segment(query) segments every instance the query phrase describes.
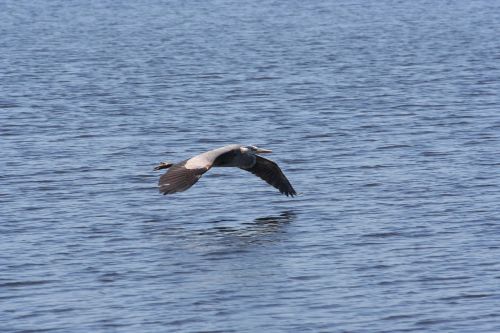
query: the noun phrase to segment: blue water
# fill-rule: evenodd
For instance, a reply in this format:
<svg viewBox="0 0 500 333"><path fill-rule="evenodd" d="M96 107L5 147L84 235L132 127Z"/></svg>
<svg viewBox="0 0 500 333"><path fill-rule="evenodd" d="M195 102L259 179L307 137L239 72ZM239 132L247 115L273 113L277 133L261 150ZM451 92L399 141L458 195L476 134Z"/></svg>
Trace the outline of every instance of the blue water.
<svg viewBox="0 0 500 333"><path fill-rule="evenodd" d="M0 332L500 332L500 37L500 3L496 1L230 1L6 1L0 5ZM177 161L229 143L252 144L275 150L271 157L278 162L300 195L289 199L254 176L241 170L211 169L190 191L170 196L159 195L156 186L160 173L151 170L161 160Z"/></svg>

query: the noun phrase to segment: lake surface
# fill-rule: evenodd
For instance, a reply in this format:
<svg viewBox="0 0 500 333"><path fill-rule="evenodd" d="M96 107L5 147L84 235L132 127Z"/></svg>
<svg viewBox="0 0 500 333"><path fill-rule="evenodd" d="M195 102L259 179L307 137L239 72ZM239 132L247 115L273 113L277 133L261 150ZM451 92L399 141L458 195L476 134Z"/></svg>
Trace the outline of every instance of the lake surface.
<svg viewBox="0 0 500 333"><path fill-rule="evenodd" d="M7 1L0 5L0 332L500 332L500 1L230 1ZM177 161L229 143L252 144L275 150L271 157L278 162L300 195L289 199L253 175L240 170L211 169L190 191L170 196L159 195L156 186L160 173L151 171L159 161Z"/></svg>

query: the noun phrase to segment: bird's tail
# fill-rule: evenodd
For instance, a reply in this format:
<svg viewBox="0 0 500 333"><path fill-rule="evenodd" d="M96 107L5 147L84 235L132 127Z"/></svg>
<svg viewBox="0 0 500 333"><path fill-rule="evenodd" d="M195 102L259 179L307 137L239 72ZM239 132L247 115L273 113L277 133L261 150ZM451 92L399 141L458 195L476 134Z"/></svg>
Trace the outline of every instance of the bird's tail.
<svg viewBox="0 0 500 333"><path fill-rule="evenodd" d="M170 168L173 164L174 163L166 162L161 162L159 165L154 168L155 171L163 169L167 169Z"/></svg>

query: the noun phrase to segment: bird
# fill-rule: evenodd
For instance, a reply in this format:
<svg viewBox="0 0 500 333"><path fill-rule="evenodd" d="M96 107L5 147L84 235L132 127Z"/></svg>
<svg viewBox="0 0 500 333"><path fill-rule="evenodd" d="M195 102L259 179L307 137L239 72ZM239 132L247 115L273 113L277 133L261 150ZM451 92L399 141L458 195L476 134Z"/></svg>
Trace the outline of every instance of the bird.
<svg viewBox="0 0 500 333"><path fill-rule="evenodd" d="M178 163L162 162L154 168L154 170L169 169L160 178L158 183L159 187L159 192L165 195L185 191L195 184L201 177L205 173L213 167L236 167L252 173L265 181L270 185L278 189L281 194L292 197L297 194L295 190L276 162L258 155L272 153L272 150L265 149L250 145L231 144L226 146L211 150L195 156Z"/></svg>

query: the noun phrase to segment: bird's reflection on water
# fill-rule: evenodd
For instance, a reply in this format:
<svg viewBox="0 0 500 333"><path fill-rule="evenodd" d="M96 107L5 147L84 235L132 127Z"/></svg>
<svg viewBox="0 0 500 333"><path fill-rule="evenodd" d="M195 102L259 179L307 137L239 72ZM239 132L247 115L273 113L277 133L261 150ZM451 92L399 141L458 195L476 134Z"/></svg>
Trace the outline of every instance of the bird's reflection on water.
<svg viewBox="0 0 500 333"><path fill-rule="evenodd" d="M210 223L189 224L177 225L169 225L165 223L151 223L151 221L143 225L145 234L154 237L161 236L157 239L164 246L170 247L175 244L177 248L181 247L194 248L220 247L225 248L244 247L250 244L258 244L278 242L283 239L289 224L296 220L297 214L293 211L284 211L279 214L259 217L247 222L236 219L227 219L214 221ZM153 222L160 222L158 219Z"/></svg>
<svg viewBox="0 0 500 333"><path fill-rule="evenodd" d="M200 231L200 234L207 235L214 235L222 239L230 240L232 241L239 240L245 243L251 243L268 242L274 240L273 236L284 233L286 226L296 219L296 214L292 211L285 211L277 215L273 215L255 218L253 221L241 223L239 226L215 226L211 229Z"/></svg>

